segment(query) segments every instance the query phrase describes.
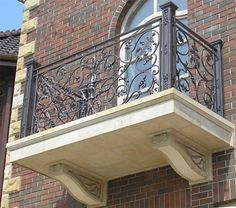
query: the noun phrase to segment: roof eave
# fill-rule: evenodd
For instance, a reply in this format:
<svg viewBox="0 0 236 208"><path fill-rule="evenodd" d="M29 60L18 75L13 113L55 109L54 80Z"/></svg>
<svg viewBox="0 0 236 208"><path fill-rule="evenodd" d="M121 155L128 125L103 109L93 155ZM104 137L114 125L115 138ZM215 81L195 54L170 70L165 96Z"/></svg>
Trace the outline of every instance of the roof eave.
<svg viewBox="0 0 236 208"><path fill-rule="evenodd" d="M17 61L17 55L15 54L0 54L0 60L14 61Z"/></svg>

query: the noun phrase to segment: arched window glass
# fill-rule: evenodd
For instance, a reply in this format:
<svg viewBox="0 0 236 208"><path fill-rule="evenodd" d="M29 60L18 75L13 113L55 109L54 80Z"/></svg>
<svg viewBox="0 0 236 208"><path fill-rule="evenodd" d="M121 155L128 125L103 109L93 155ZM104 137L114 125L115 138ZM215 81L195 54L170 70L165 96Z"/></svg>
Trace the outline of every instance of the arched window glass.
<svg viewBox="0 0 236 208"><path fill-rule="evenodd" d="M149 21L156 17L161 16L161 12L160 5L164 4L165 3L169 1L167 0L145 0L141 1L137 1L132 7L129 11L123 23L122 32L125 32L135 28L136 27ZM176 13L177 18L182 20L186 25L187 23L187 0L172 0L173 4L174 2L178 7L178 9Z"/></svg>
<svg viewBox="0 0 236 208"><path fill-rule="evenodd" d="M153 10L154 4L152 0L146 0L148 1L144 1L134 6L129 13L131 13L133 14L129 16L127 20L127 22L124 29L126 31L130 30L136 27L147 18L153 14Z"/></svg>

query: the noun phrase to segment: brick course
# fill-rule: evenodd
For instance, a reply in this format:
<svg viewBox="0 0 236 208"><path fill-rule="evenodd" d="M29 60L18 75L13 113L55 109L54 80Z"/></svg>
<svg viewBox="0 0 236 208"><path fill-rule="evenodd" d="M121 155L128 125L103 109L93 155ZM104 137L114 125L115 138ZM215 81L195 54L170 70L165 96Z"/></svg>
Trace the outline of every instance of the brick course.
<svg viewBox="0 0 236 208"><path fill-rule="evenodd" d="M213 207L213 205L223 201L231 201L232 199L236 199L235 184L236 180L235 179L236 174L235 171L235 153L232 149L214 154L213 157L213 182L206 183L198 185L190 186L189 187L188 182L175 173L173 169L169 166L129 176L112 181L109 183L108 194L108 208L128 207L131 208L135 207L156 208L187 208L192 207L194 208Z"/></svg>
<svg viewBox="0 0 236 208"><path fill-rule="evenodd" d="M60 0L47 0L40 3L39 7L32 9L30 13L30 20L38 16L38 22L37 29L28 33L27 38L27 43L36 42L34 56L39 63L43 65L54 61L79 51L86 47L99 42L119 32L120 23L126 13L134 1L110 0L68 0L64 1ZM193 186L189 186L187 182L173 171L170 166L160 168L110 181L108 187L108 208L179 208L209 208L222 203L222 202L236 200L236 159L234 150L228 150L217 153L213 155L213 181L208 183ZM236 124L236 29L236 25L235 21L236 13L236 2L233 0L188 0L188 8L189 26L196 32L211 42L220 38L224 40L223 54L225 91L225 114L226 118ZM57 208L68 207L79 208L85 206L72 199L68 193L58 182L18 166L15 164L12 173L13 177L22 176L21 191L16 193L10 194L10 207L31 208L29 207Z"/></svg>

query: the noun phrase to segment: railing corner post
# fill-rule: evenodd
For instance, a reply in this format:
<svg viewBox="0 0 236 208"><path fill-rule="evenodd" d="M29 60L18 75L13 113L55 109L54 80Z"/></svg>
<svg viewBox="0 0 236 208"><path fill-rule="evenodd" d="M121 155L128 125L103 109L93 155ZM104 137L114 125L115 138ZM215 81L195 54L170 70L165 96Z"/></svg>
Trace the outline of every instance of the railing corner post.
<svg viewBox="0 0 236 208"><path fill-rule="evenodd" d="M24 94L23 105L22 110L21 127L20 134L20 138L24 137L31 134L32 125L33 119L33 112L35 96L36 84L35 70L38 66L37 62L35 61L33 57L29 57L25 58L25 65L27 70L26 72L26 76Z"/></svg>
<svg viewBox="0 0 236 208"><path fill-rule="evenodd" d="M173 3L171 1L160 6L162 10L162 14L161 35L161 49L160 70L160 91L171 88L175 86L176 78L176 19L175 15L176 11L179 8Z"/></svg>
<svg viewBox="0 0 236 208"><path fill-rule="evenodd" d="M224 86L223 75L223 71L222 52L222 48L224 43L223 40L219 39L219 40L212 42L211 45L215 47L217 55L215 56L214 77L215 96L214 111L219 114L219 115L224 116L224 90L223 86Z"/></svg>

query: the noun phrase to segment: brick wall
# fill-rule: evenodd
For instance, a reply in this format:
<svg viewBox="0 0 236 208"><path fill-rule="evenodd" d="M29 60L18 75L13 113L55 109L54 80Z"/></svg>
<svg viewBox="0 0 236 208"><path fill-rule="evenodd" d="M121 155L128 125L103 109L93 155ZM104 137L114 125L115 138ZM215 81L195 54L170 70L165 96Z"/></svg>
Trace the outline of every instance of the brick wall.
<svg viewBox="0 0 236 208"><path fill-rule="evenodd" d="M188 182L175 173L173 169L169 166L129 176L112 181L109 183L108 194L108 207L111 208L125 207L130 208L175 208L208 208L213 207L213 205L223 204L231 201L236 198L236 175L235 168L236 156L234 150L228 150L217 153L213 155L213 181L211 182L193 186L189 186Z"/></svg>
<svg viewBox="0 0 236 208"><path fill-rule="evenodd" d="M45 208L50 208L54 207L61 208L65 208L69 207L76 208L85 208L85 206L81 204L74 200L62 186L57 182L44 176L21 167L14 165L12 175L14 177L21 176L21 191L10 194L10 199L9 203L10 207L28 208L32 207Z"/></svg>
<svg viewBox="0 0 236 208"><path fill-rule="evenodd" d="M76 0L72 1L52 0L42 0L39 6L30 10L29 20L38 17L36 30L28 30L25 44L35 41L35 51L34 56L40 64L46 64L76 52L88 46L101 41L107 39L108 35L115 34L120 26L120 22L123 18L123 11L127 11L133 1L111 0ZM184 208L193 207L208 208L223 201L230 201L236 198L236 175L235 171L236 159L234 150L229 150L218 153L213 156L213 169L214 178L213 182L194 186L189 186L187 182L175 173L169 166L137 174L114 180L109 182L108 193L108 203L107 207L111 208L132 207L137 208L141 207L170 208ZM189 24L192 29L210 41L222 38L225 43L223 51L225 89L225 110L226 118L235 123L236 109L236 30L236 25L235 21L236 13L236 2L233 0L188 0L188 6ZM59 183L38 174L14 165L12 175L15 177L21 176L21 182L20 191L10 193L9 207L31 208L32 207L55 208L68 207L79 208L84 206L72 199L64 188Z"/></svg>
<svg viewBox="0 0 236 208"><path fill-rule="evenodd" d="M118 6L123 1L111 0L83 0L67 1L51 0L49 1L42 1L39 7L32 11L31 12L31 18L38 17L38 21L37 30L28 35L28 41L36 40L36 47L35 56L40 64L50 63L61 58L79 51L95 43L99 43L103 40L107 39L110 23L114 12Z"/></svg>

